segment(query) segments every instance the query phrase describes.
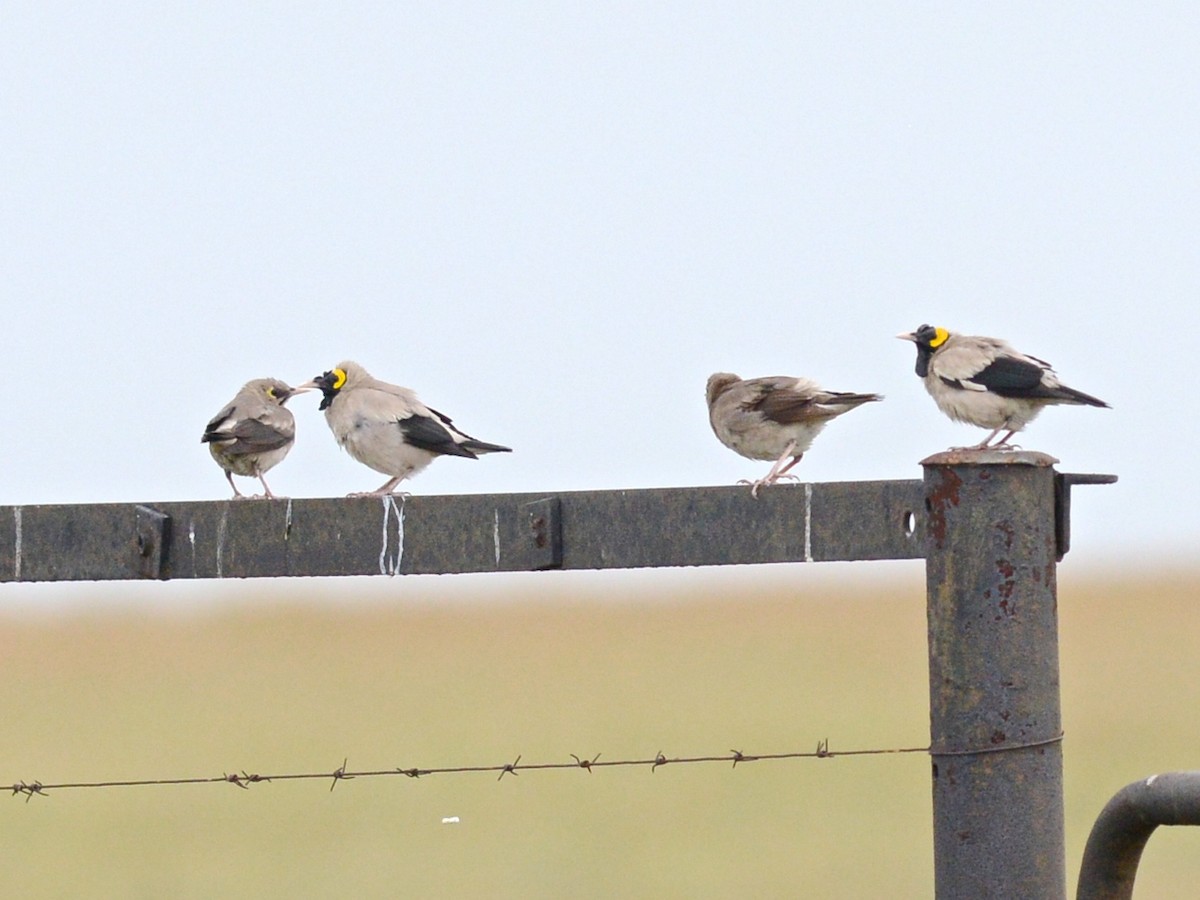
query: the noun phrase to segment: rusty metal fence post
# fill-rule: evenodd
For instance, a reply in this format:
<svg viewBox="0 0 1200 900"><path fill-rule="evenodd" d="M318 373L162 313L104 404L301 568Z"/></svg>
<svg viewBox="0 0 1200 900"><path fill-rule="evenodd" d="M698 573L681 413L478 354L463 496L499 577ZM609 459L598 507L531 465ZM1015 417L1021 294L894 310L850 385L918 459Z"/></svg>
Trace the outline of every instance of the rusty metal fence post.
<svg viewBox="0 0 1200 900"><path fill-rule="evenodd" d="M1066 897L1061 732L1056 589L1056 484L1053 457L1031 452L950 452L924 459L927 583L935 885L937 898L1001 897L1050 899Z"/></svg>

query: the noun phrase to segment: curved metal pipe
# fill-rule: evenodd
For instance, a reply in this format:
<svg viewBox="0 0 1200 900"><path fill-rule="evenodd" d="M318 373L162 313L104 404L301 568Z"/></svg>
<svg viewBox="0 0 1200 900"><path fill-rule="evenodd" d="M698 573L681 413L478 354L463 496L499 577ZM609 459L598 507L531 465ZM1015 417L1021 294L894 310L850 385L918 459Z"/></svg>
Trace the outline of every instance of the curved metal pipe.
<svg viewBox="0 0 1200 900"><path fill-rule="evenodd" d="M1078 900L1130 900L1141 854L1153 831L1160 825L1200 825L1200 770L1160 774L1129 784L1112 797L1100 814L1088 838L1081 867L1077 893Z"/></svg>

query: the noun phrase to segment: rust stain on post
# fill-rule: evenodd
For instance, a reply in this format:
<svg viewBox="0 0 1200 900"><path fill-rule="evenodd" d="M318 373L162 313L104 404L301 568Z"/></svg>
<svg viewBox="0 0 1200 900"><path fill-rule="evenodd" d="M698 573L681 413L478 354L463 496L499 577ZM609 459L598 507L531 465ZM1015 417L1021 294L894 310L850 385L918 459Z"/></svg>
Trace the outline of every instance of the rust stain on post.
<svg viewBox="0 0 1200 900"><path fill-rule="evenodd" d="M927 500L928 521L928 531L939 548L944 544L946 532L946 506L958 506L960 501L959 492L963 481L952 468L939 466L938 471L940 482L930 493Z"/></svg>

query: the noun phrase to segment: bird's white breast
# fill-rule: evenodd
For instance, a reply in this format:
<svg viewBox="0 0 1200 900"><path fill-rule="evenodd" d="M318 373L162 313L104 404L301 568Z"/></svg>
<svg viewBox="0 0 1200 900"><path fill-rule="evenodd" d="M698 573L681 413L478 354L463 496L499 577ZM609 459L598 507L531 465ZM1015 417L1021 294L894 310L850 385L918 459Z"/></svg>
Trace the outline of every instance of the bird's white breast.
<svg viewBox="0 0 1200 900"><path fill-rule="evenodd" d="M955 387L945 383L931 371L924 379L925 386L941 411L951 419L989 429L1003 428L1020 430L1040 412L1044 404L1034 400L1005 397L987 390L974 390Z"/></svg>
<svg viewBox="0 0 1200 900"><path fill-rule="evenodd" d="M408 444L405 440L396 415L378 414L372 410L362 408L362 403L342 403L358 399L351 395L345 395L336 399L326 410L326 419L338 443L357 461L383 474L395 477L407 477L421 470L433 460L434 454Z"/></svg>

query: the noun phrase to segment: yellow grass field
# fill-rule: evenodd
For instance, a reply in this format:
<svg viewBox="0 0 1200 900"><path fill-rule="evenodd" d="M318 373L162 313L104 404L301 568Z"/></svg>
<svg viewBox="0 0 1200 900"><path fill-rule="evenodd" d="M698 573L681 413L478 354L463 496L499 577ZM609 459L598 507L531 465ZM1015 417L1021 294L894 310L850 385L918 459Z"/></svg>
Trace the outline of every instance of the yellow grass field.
<svg viewBox="0 0 1200 900"><path fill-rule="evenodd" d="M393 579L189 586L185 608L153 608L177 586L73 587L72 598L104 597L103 609L30 616L0 609L0 783L334 770L348 756L350 769L562 761L601 754L601 759L810 750L827 737L832 749L925 746L928 736L923 569L915 562L891 565L897 577L864 581L853 567L836 564L679 572ZM0 803L0 897L244 897L930 897L932 893L929 761L918 755L611 769L429 776L320 781L64 790ZM1076 571L1068 557L1059 574L1067 801L1068 883L1073 886L1087 830L1108 796L1128 782L1161 770L1200 768L1200 573ZM1160 829L1143 858L1138 898L1195 896L1200 884L1200 829ZM111 600L133 591L135 606L114 611Z"/></svg>

